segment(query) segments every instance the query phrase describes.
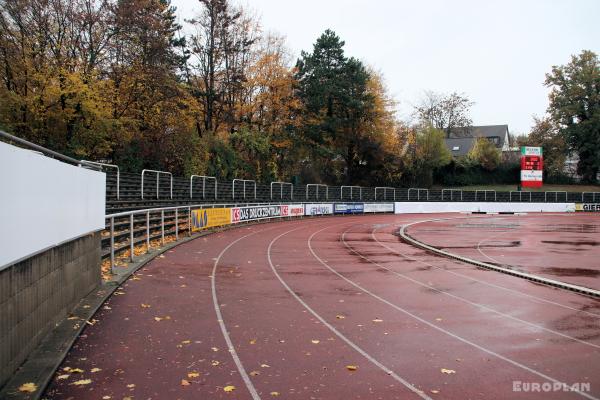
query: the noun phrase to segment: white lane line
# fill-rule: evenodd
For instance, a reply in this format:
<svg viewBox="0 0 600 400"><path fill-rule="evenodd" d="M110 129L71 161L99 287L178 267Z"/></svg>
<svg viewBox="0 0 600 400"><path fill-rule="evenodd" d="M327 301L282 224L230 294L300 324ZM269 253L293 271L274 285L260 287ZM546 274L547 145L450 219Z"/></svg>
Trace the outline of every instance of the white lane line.
<svg viewBox="0 0 600 400"><path fill-rule="evenodd" d="M488 282L484 281L450 270L445 269L427 262L417 259L399 252L396 250L391 250L396 254L401 256L407 259L412 260L424 265L429 266L460 277L492 287L525 297L531 298L539 301L581 313L600 318L600 314L599 314L585 310L578 309L567 305L549 300L533 295ZM454 263L458 263L458 260L448 260ZM454 218L457 219L469 219L465 217ZM397 224L394 226L402 226Z"/></svg>
<svg viewBox="0 0 600 400"><path fill-rule="evenodd" d="M567 385L558 380L520 363L507 357L479 345L469 340L451 332L428 321L393 303L379 296L346 277L334 269L326 262L319 257L314 251L312 244L312 240L315 235L331 227L326 227L313 233L309 238L307 242L310 250L313 255L319 262L333 273L358 289L382 302L399 311L415 319L432 328L484 352L500 359L558 385ZM600 400L592 395L574 389L573 392L592 400Z"/></svg>
<svg viewBox="0 0 600 400"><path fill-rule="evenodd" d="M270 266L274 274L280 282L291 295L307 310L325 326L333 332L337 336L356 351L387 374L406 387L423 399L428 400L434 400L423 392L412 385L389 368L382 364L356 344L349 339L334 327L330 324L297 295L281 277L274 265L271 256L272 245L283 236L291 232L292 232L303 228L296 228L283 233L272 240L268 247L267 255Z"/></svg>
<svg viewBox="0 0 600 400"><path fill-rule="evenodd" d="M223 255L235 244L243 239L258 233L260 232L264 232L264 230L256 231L236 239L223 249L216 259L213 266L211 277L212 298L216 315L220 328L228 347L230 353L245 384L253 399L254 400L260 400L261 398L257 392L244 367L234 347L223 319L218 300L216 290L216 275L218 263Z"/></svg>
<svg viewBox="0 0 600 400"><path fill-rule="evenodd" d="M513 316L502 312L480 303L473 302L465 298L431 286L423 282L391 269L382 265L358 252L351 246L347 244L345 237L350 228L342 233L342 241L346 248L350 250L363 259L370 263L388 271L399 277L407 280L416 284L470 305L474 306L474 307L486 310L501 316L524 324L534 328L548 332L582 344L594 347L600 349L600 345L594 344L542 326ZM375 229L371 233L371 237L379 244L389 250L395 252L392 248L379 241L374 235Z"/></svg>

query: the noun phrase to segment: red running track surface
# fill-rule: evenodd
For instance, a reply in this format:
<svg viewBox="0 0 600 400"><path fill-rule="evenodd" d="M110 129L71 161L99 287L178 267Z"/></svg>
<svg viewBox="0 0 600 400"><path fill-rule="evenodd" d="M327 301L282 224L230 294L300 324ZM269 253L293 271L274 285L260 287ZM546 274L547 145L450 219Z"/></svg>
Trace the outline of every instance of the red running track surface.
<svg viewBox="0 0 600 400"><path fill-rule="evenodd" d="M600 215L580 213L578 214L536 214L508 216L504 215L478 217L458 218L420 223L408 228L409 234L419 240L435 247L476 260L491 263L544 277L590 288L600 290Z"/></svg>
<svg viewBox="0 0 600 400"><path fill-rule="evenodd" d="M122 286L95 317L97 323L87 327L67 357L44 396L49 399L309 399L597 399L600 395L600 301L429 254L400 241L395 233L402 224L428 218L422 215L373 215L299 220L242 227L203 237L181 245L150 263ZM554 385L590 384L590 390L538 392L513 391L518 382ZM64 368L80 368L84 373L64 372ZM89 378L91 382L80 386L73 383Z"/></svg>

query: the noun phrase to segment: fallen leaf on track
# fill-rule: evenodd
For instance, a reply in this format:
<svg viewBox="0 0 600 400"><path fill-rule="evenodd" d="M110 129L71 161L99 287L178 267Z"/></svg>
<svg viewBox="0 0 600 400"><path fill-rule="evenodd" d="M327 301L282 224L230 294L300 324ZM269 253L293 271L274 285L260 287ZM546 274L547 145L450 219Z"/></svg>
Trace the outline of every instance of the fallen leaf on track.
<svg viewBox="0 0 600 400"><path fill-rule="evenodd" d="M162 321L164 319L160 317L154 317L154 320L158 322Z"/></svg>
<svg viewBox="0 0 600 400"><path fill-rule="evenodd" d="M55 378L58 380L62 380L67 379L71 376L68 374L62 374L64 375L60 375Z"/></svg>
<svg viewBox="0 0 600 400"><path fill-rule="evenodd" d="M248 342L253 345L256 344L257 339L252 339Z"/></svg>
<svg viewBox="0 0 600 400"><path fill-rule="evenodd" d="M216 352L220 350L216 347L213 347L211 348L213 352Z"/></svg>
<svg viewBox="0 0 600 400"><path fill-rule="evenodd" d="M248 374L252 376L256 376L260 375L260 372L259 371L252 371Z"/></svg>
<svg viewBox="0 0 600 400"><path fill-rule="evenodd" d="M456 371L451 369L449 369L441 368L441 372L447 374L452 374L456 373Z"/></svg>
<svg viewBox="0 0 600 400"><path fill-rule="evenodd" d="M21 392L32 393L36 391L37 389L37 387L35 383L33 383L29 382L31 383L26 383L20 386L18 389Z"/></svg>
<svg viewBox="0 0 600 400"><path fill-rule="evenodd" d="M270 365L266 364L261 364L261 368L270 368Z"/></svg>
<svg viewBox="0 0 600 400"><path fill-rule="evenodd" d="M91 374L92 373L100 372L102 370L99 368L92 368L91 370Z"/></svg>
<svg viewBox="0 0 600 400"><path fill-rule="evenodd" d="M235 390L235 386L229 385L230 386L226 386L222 389L226 392L231 392Z"/></svg>
<svg viewBox="0 0 600 400"><path fill-rule="evenodd" d="M346 366L347 370L351 371L355 371L359 368L357 366L353 365L348 365Z"/></svg>
<svg viewBox="0 0 600 400"><path fill-rule="evenodd" d="M339 319L345 319L345 316L343 315L336 315L336 318Z"/></svg>
<svg viewBox="0 0 600 400"><path fill-rule="evenodd" d="M212 366L217 366L221 363L219 361L213 360L211 363Z"/></svg>
<svg viewBox="0 0 600 400"><path fill-rule="evenodd" d="M438 394L439 392L439 390L431 390L430 392L433 394Z"/></svg>
<svg viewBox="0 0 600 400"><path fill-rule="evenodd" d="M127 386L126 384L127 388L133 388L137 385L133 384L128 384Z"/></svg>
<svg viewBox="0 0 600 400"><path fill-rule="evenodd" d="M270 391L270 395L276 397L280 395L280 393L275 391L271 392Z"/></svg>
<svg viewBox="0 0 600 400"><path fill-rule="evenodd" d="M152 305L142 303L141 306L143 308L150 308L151 306Z"/></svg>
<svg viewBox="0 0 600 400"><path fill-rule="evenodd" d="M197 371L192 371L194 372L191 372L187 374L188 378L195 378L200 376L200 373L196 372Z"/></svg>
<svg viewBox="0 0 600 400"><path fill-rule="evenodd" d="M182 344L189 344L192 342L189 340L185 340L180 343Z"/></svg>
<svg viewBox="0 0 600 400"><path fill-rule="evenodd" d="M83 379L85 380L80 380L72 383L72 385L77 385L77 386L90 384L92 382L91 379Z"/></svg>
<svg viewBox="0 0 600 400"><path fill-rule="evenodd" d="M312 341L311 339L311 343L315 344L319 344L320 342L320 340L313 339Z"/></svg>
<svg viewBox="0 0 600 400"><path fill-rule="evenodd" d="M377 323L382 322L383 322L383 320L378 318L374 319L372 321Z"/></svg>
<svg viewBox="0 0 600 400"><path fill-rule="evenodd" d="M184 379L182 379L181 382L181 386L189 386L190 384L190 382Z"/></svg>
<svg viewBox="0 0 600 400"><path fill-rule="evenodd" d="M84 370L77 368L71 368L73 369L69 369L68 372L75 373L83 373L84 371Z"/></svg>

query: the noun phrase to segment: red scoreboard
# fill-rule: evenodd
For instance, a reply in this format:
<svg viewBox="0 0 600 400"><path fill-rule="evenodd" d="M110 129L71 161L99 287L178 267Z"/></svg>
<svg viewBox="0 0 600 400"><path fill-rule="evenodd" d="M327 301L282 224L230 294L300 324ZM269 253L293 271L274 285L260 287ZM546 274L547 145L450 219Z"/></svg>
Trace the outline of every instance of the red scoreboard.
<svg viewBox="0 0 600 400"><path fill-rule="evenodd" d="M541 147L535 147L523 146L521 149L521 185L524 187L541 187L543 183L543 153Z"/></svg>

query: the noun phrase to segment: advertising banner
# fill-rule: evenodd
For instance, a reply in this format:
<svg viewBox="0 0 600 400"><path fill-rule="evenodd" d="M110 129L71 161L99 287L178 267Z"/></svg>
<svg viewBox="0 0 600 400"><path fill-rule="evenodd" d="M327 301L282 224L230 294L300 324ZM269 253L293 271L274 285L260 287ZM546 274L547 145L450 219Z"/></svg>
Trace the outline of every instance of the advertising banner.
<svg viewBox="0 0 600 400"><path fill-rule="evenodd" d="M363 213L364 211L364 204L362 203L335 203L334 208L334 213L337 214L348 214Z"/></svg>
<svg viewBox="0 0 600 400"><path fill-rule="evenodd" d="M305 209L303 214L311 216L316 215L326 215L333 214L333 204L329 203L315 203L313 204L305 204Z"/></svg>
<svg viewBox="0 0 600 400"><path fill-rule="evenodd" d="M198 209L192 211L192 231L196 231L207 228L227 225L231 223L231 208L210 208L208 209Z"/></svg>
<svg viewBox="0 0 600 400"><path fill-rule="evenodd" d="M284 207L287 207L287 213L283 214L285 216L295 217L304 215L304 205L302 204L290 204Z"/></svg>
<svg viewBox="0 0 600 400"><path fill-rule="evenodd" d="M394 212L394 203L365 203L364 206L364 213Z"/></svg>
<svg viewBox="0 0 600 400"><path fill-rule="evenodd" d="M576 203L575 206L575 211L578 212L600 212L600 203Z"/></svg>
<svg viewBox="0 0 600 400"><path fill-rule="evenodd" d="M287 213L289 209L287 205L283 206L279 205L274 205L272 206L255 206L241 207L231 208L231 222L234 223L253 220L269 218L280 217L282 216L282 208L286 208Z"/></svg>

